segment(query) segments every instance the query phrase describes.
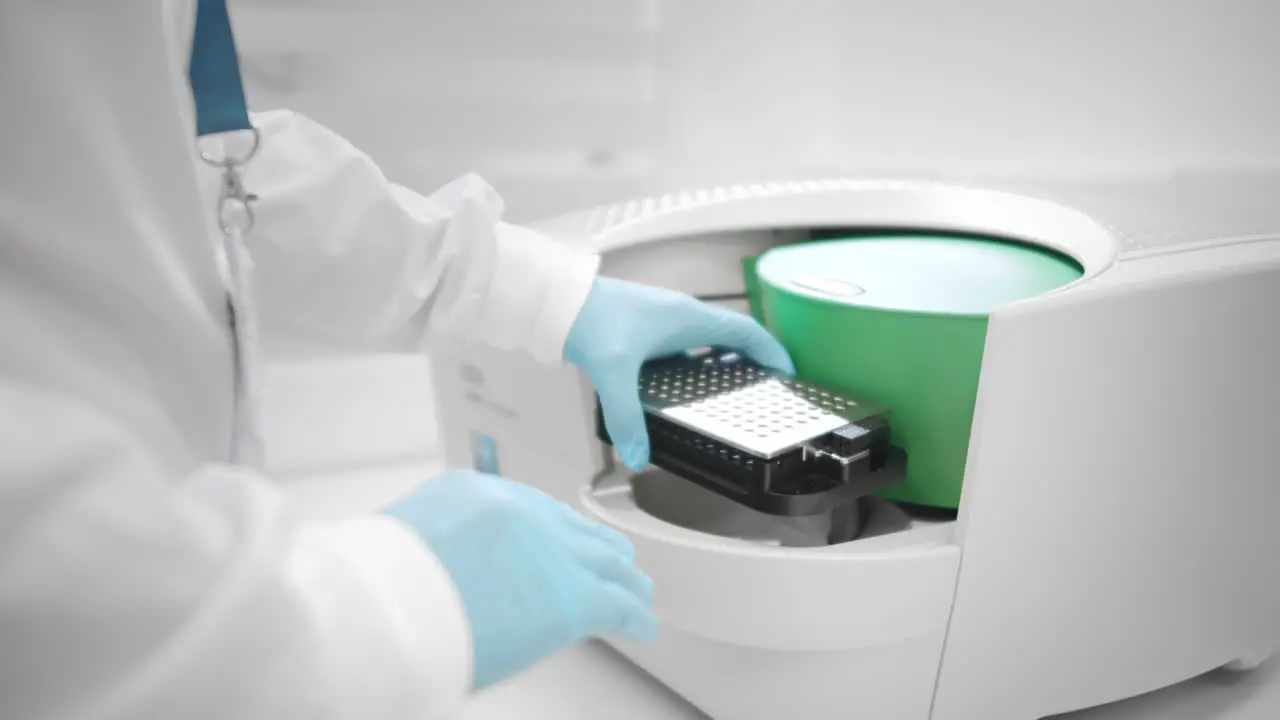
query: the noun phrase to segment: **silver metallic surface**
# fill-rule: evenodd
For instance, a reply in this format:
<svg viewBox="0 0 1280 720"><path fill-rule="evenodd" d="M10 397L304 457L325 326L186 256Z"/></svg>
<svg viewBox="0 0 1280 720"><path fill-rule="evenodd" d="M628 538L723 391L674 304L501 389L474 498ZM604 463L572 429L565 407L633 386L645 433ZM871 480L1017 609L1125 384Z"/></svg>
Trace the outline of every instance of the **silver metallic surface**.
<svg viewBox="0 0 1280 720"><path fill-rule="evenodd" d="M248 192L244 185L240 169L255 157L261 144L261 132L254 126L246 131L236 131L219 136L221 152L217 153L201 148L199 157L208 165L222 169L219 198L217 204L217 215L220 228L224 234L229 235L237 231L245 235L253 228L256 218L252 205L258 196ZM247 148L237 148L238 141L247 137L249 144Z"/></svg>

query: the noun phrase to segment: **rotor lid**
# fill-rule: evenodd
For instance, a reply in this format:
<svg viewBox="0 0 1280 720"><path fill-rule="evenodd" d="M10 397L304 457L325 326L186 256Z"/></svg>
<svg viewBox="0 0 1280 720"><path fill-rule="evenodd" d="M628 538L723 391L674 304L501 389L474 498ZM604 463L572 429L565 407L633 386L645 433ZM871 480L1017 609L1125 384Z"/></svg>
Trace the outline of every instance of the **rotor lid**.
<svg viewBox="0 0 1280 720"><path fill-rule="evenodd" d="M1046 248L1010 240L925 233L889 233L810 242L774 248L763 255L756 266L760 280L779 289L838 304L890 311L948 315L985 316L996 307L1062 287L1082 277L1083 269L1070 258Z"/></svg>

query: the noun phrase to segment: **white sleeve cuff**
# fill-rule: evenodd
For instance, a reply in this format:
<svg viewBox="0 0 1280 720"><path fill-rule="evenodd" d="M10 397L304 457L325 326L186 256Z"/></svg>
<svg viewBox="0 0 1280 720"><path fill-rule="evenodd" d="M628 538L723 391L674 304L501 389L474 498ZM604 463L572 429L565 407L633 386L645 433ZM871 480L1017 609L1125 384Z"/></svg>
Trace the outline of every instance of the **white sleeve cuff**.
<svg viewBox="0 0 1280 720"><path fill-rule="evenodd" d="M497 226L497 252L495 273L488 297L487 315L491 322L508 327L512 336L524 335L526 346L536 361L546 364L562 363L566 339L592 288L600 263L600 257L547 237L531 229L499 222Z"/></svg>
<svg viewBox="0 0 1280 720"><path fill-rule="evenodd" d="M460 596L447 570L437 557L413 531L394 518L372 515L344 521L331 528L338 541L333 544L379 593L383 610L393 626L413 667L420 669L421 696L431 705L427 717L444 717L455 711L472 689L474 660L471 627Z"/></svg>

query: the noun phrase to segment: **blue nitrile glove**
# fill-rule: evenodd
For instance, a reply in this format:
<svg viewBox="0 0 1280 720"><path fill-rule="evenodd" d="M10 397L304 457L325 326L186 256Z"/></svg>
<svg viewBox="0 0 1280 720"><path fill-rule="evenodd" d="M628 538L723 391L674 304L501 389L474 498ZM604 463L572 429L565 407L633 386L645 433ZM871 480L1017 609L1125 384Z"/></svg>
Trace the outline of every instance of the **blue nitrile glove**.
<svg viewBox="0 0 1280 720"><path fill-rule="evenodd" d="M653 640L658 624L650 609L653 597L652 581L635 566L635 549L623 535L591 521L555 499L528 486L475 471L452 471L420 486L413 494L382 511L410 526L443 562L459 592L472 629L474 652L474 689L479 689L522 670L567 645L598 635L615 635L641 642Z"/></svg>
<svg viewBox="0 0 1280 720"><path fill-rule="evenodd" d="M649 464L649 441L639 394L639 372L644 361L704 346L722 346L744 353L763 366L791 375L796 371L787 351L768 331L749 316L702 302L682 293L604 277L598 278L568 336L565 347L565 358L585 372L598 392L608 434L627 465L637 472Z"/></svg>

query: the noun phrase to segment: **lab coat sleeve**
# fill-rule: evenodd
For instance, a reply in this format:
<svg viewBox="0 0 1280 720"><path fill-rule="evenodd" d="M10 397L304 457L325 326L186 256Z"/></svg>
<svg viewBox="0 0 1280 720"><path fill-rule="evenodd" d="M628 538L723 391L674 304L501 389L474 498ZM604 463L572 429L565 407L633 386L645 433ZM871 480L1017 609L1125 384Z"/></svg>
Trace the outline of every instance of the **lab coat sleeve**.
<svg viewBox="0 0 1280 720"><path fill-rule="evenodd" d="M425 720L450 714L468 692L472 662L469 630L459 597L441 563L408 528L389 518L371 517L325 525L299 525L272 484L246 470L210 465L177 485L158 470L144 444L130 437L126 427L78 400L23 384L0 382L0 455L0 716L32 720L78 717L270 720L275 718Z"/></svg>
<svg viewBox="0 0 1280 720"><path fill-rule="evenodd" d="M429 338L481 343L502 349L524 349L547 365L562 362L565 339L592 286L599 262L598 256L523 227L502 222L503 200L479 177L466 175L427 197L389 181L369 157L326 127L292 111L275 110L253 114L262 137L259 153L247 167L245 184L260 198L256 204L257 222L250 240L257 276L256 286L266 335L376 350L420 349Z"/></svg>

